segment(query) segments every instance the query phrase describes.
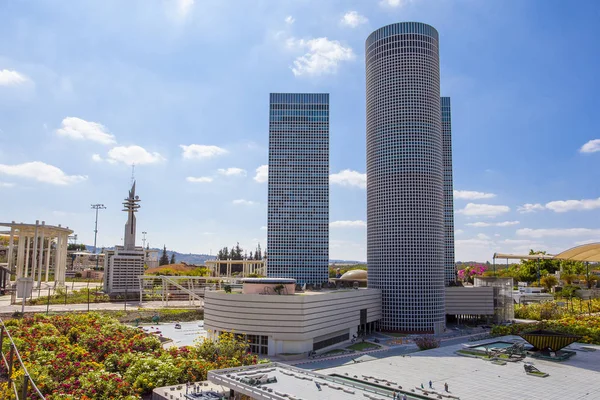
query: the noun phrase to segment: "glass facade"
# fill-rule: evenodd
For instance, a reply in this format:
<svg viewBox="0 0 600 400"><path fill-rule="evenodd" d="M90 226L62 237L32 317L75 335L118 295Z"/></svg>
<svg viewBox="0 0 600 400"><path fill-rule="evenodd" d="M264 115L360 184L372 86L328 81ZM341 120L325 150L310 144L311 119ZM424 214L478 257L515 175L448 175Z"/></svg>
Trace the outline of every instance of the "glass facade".
<svg viewBox="0 0 600 400"><path fill-rule="evenodd" d="M267 277L295 278L298 284L322 284L328 281L329 211L329 95L320 93L272 93L270 97L269 138L268 207Z"/></svg>
<svg viewBox="0 0 600 400"><path fill-rule="evenodd" d="M456 281L457 277L457 272L455 262L454 227L453 183L452 152L451 112L451 106L450 97L441 97L441 104L442 126L443 148L444 186L444 211L445 247L445 282L446 286Z"/></svg>
<svg viewBox="0 0 600 400"><path fill-rule="evenodd" d="M367 178L367 244L368 286L382 289L382 313L381 328L385 330L407 332L440 332L445 326L445 307L444 296L445 276L444 173L438 39L437 30L426 24L408 22L385 26L372 33L366 41Z"/></svg>

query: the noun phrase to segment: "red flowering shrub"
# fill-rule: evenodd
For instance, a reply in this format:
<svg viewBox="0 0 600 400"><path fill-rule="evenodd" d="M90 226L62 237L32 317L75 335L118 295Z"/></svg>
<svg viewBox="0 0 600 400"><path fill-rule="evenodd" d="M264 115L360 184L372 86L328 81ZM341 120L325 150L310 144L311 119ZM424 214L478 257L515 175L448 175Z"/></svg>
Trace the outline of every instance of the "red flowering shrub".
<svg viewBox="0 0 600 400"><path fill-rule="evenodd" d="M207 340L202 341L191 347L163 349L159 340L154 336L121 324L113 318L94 313L84 314L67 314L49 317L40 314L22 319L9 320L5 322L33 380L48 400L67 399L139 399L141 394L149 393L156 387L206 379L208 370L258 363L257 356L248 353L248 343L232 334L223 334L218 343ZM5 387L0 384L0 398L8 398ZM2 350L8 356L9 346L5 339ZM23 370L16 369L14 375L22 377Z"/></svg>

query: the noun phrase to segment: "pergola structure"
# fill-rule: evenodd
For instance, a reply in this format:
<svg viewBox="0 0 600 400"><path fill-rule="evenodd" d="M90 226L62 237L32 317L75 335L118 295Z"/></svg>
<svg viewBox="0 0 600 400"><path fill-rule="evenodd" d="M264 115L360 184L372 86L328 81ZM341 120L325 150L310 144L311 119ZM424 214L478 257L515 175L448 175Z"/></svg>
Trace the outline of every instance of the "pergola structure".
<svg viewBox="0 0 600 400"><path fill-rule="evenodd" d="M494 253L493 258L493 266L494 274L496 271L496 259L506 259L507 263L507 269L508 267L508 260L511 259L515 260L516 259L520 260L524 259L531 260L537 260L537 267L538 281L540 280L540 276L539 263L540 260L550 260L556 258L552 255L539 253L537 254L530 254L524 255L501 253Z"/></svg>
<svg viewBox="0 0 600 400"><path fill-rule="evenodd" d="M600 262L600 243L590 243L583 245L579 246L563 251L552 258L556 259L571 260L577 261L588 262Z"/></svg>
<svg viewBox="0 0 600 400"><path fill-rule="evenodd" d="M265 261L263 260L208 260L204 262L206 266L210 271L212 277L232 277L234 273L238 273L237 277L247 277L251 274L255 274L263 276L266 276ZM241 266L241 269L238 267Z"/></svg>
<svg viewBox="0 0 600 400"><path fill-rule="evenodd" d="M48 282L51 260L53 268L55 284L64 285L67 260L68 237L74 232L67 227L46 225L44 221L33 224L17 223L13 221L9 223L0 222L0 226L10 228L7 256L7 269L16 275L16 279L23 278L30 278L40 287L42 280ZM18 238L16 246L14 240Z"/></svg>

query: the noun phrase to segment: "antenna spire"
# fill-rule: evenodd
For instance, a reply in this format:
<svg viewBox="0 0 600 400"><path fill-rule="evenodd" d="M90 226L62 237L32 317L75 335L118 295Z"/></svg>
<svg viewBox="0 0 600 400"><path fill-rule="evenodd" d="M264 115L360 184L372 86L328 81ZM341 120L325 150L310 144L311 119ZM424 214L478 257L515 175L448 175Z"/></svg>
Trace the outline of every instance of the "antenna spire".
<svg viewBox="0 0 600 400"><path fill-rule="evenodd" d="M136 164L132 163L132 169L131 180L131 184L132 186L135 181L135 165Z"/></svg>

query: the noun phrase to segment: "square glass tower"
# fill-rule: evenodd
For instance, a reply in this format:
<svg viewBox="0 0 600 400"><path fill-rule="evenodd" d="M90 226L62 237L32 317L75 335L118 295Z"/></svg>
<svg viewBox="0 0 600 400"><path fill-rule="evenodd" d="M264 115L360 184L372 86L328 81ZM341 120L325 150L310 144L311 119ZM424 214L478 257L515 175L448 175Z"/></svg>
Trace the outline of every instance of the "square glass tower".
<svg viewBox="0 0 600 400"><path fill-rule="evenodd" d="M328 281L329 210L329 94L321 93L271 93L270 97L269 142L267 276L273 277L295 278L298 284L322 284Z"/></svg>
<svg viewBox="0 0 600 400"><path fill-rule="evenodd" d="M443 162L444 184L444 217L445 239L445 259L444 263L445 277L445 286L449 285L457 281L457 273L455 263L454 228L453 178L452 155L451 107L450 97L441 97L442 134L443 146Z"/></svg>

